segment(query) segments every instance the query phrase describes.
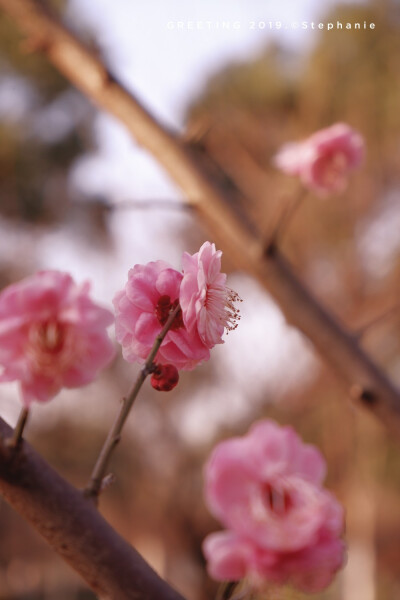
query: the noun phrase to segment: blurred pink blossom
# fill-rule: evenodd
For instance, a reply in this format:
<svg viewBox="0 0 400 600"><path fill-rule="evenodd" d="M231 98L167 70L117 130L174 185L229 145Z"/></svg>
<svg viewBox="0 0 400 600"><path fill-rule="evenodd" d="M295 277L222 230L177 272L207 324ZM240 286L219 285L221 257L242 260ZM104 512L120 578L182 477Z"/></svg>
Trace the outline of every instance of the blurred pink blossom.
<svg viewBox="0 0 400 600"><path fill-rule="evenodd" d="M40 272L6 288L0 293L0 365L3 369L0 376L0 382L19 380L21 388L23 402L27 406L34 400L45 402L54 397L62 387L73 388L85 385L92 381L100 370L108 364L114 355L114 349L105 328L113 322L113 316L111 312L95 304L89 297L89 283L78 286L69 274L56 271L49 270Z"/></svg>
<svg viewBox="0 0 400 600"><path fill-rule="evenodd" d="M128 281L124 289L117 293L113 301L116 312L116 338L122 346L124 359L130 362L144 362L148 356L157 336L162 329L167 320L171 310L178 305L182 274L174 269L166 262L160 260L143 265L136 265L128 272ZM199 336L197 330L188 331L184 325L181 312L175 319L162 344L156 356L156 362L162 364L172 364L178 369L191 370L200 362L209 359L209 350L203 343Z"/></svg>
<svg viewBox="0 0 400 600"><path fill-rule="evenodd" d="M319 131L305 140L295 143L285 144L274 158L273 161L276 166L287 174L299 176L305 186L321 195L343 192L347 185L349 172L361 164L364 154L364 140L359 133L346 124L338 123Z"/></svg>
<svg viewBox="0 0 400 600"><path fill-rule="evenodd" d="M183 278L180 293L180 303L182 310L183 320L188 331L192 332L197 330L203 343L210 349L217 344L223 343L222 336L225 329L229 331L235 329L240 318L238 309L233 304L240 299L237 294L226 286L227 275L221 272L221 258L222 252L215 249L215 245L209 242L205 242L197 253L191 255L185 252L182 259L183 269Z"/></svg>
<svg viewBox="0 0 400 600"><path fill-rule="evenodd" d="M294 552L275 552L257 545L251 540L232 531L228 531L211 534L205 538L203 545L204 553L208 562L207 568L211 577L219 581L229 580L236 581L247 577L253 586L261 589L266 582L277 584L283 584L290 583L304 592L319 592L330 584L335 574L344 565L345 545L336 533L321 530L320 538L312 545Z"/></svg>
<svg viewBox="0 0 400 600"><path fill-rule="evenodd" d="M205 494L207 503L212 513L229 530L208 536L203 544L210 574L215 578L237 580L247 575L256 587L264 580L279 583L287 581L306 591L317 591L329 584L334 574L344 562L344 543L339 539L343 531L343 510L334 497L321 487L326 468L324 459L318 450L312 446L304 444L291 427L281 427L268 419L255 424L246 436L227 440L216 447L206 466Z"/></svg>

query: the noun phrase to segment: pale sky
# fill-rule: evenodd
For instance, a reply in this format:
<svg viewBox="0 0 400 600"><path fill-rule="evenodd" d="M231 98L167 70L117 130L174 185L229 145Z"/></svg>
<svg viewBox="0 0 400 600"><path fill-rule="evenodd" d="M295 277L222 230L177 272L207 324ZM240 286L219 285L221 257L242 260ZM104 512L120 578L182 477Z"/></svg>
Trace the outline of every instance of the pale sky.
<svg viewBox="0 0 400 600"><path fill-rule="evenodd" d="M298 51L313 44L317 38L319 31L310 29L312 21L320 19L336 2L332 0L243 0L149 0L145 2L125 0L69 0L70 15L96 33L96 38L116 74L168 125L181 126L182 111L190 97L195 97L209 75L231 60L244 60L257 53L272 40L291 46ZM308 23L307 31L300 28L303 21Z"/></svg>
<svg viewBox="0 0 400 600"><path fill-rule="evenodd" d="M96 39L112 70L165 125L178 129L183 128L184 109L202 89L210 76L231 60L246 60L256 55L272 40L283 43L302 53L316 42L319 32L310 29L312 21L318 21L335 4L334 0L269 0L197 0L152 0L145 2L124 0L69 0L69 15L83 27L95 32ZM99 115L96 125L96 135L99 151L78 163L72 175L73 182L87 191L113 193L116 200L123 197L140 197L169 196L179 194L147 153L135 147L127 133L108 115ZM308 24L307 30L300 28L303 21Z"/></svg>

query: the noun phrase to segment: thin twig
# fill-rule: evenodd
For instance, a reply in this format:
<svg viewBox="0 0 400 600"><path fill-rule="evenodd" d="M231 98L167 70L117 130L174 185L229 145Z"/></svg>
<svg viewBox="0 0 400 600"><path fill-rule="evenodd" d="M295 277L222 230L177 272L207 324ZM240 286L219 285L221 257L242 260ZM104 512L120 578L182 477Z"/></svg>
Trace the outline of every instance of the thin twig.
<svg viewBox="0 0 400 600"><path fill-rule="evenodd" d="M144 365L140 371L134 384L128 396L123 399L120 410L108 434L95 465L88 483L84 491L85 496L93 498L97 498L102 488L102 482L107 470L109 461L113 451L121 439L121 435L123 427L135 400L147 376L152 370L153 362L160 347L175 318L181 309L179 303L170 314L162 330L156 338L152 348Z"/></svg>
<svg viewBox="0 0 400 600"><path fill-rule="evenodd" d="M227 600L244 600L248 594L249 592L249 590L247 589L243 589L228 598L230 599Z"/></svg>
<svg viewBox="0 0 400 600"><path fill-rule="evenodd" d="M113 210L133 210L137 209L146 210L193 210L193 205L187 202L176 200L149 199L147 200L131 200L121 201L117 203L108 205Z"/></svg>
<svg viewBox="0 0 400 600"><path fill-rule="evenodd" d="M10 448L14 449L18 448L21 443L24 430L28 418L29 412L28 408L23 407L20 412L18 420L15 427L13 431L13 435L6 441L6 445Z"/></svg>
<svg viewBox="0 0 400 600"><path fill-rule="evenodd" d="M283 237L295 214L304 200L307 194L307 188L301 187L298 194L291 200L282 212L271 236L266 245L267 253L270 248L275 248L281 244Z"/></svg>
<svg viewBox="0 0 400 600"><path fill-rule="evenodd" d="M400 304L397 304L388 309L384 312L378 315L360 327L355 333L355 334L359 339L363 337L368 331L382 321L395 314L400 312Z"/></svg>
<svg viewBox="0 0 400 600"><path fill-rule="evenodd" d="M220 584L218 588L217 593L215 600L229 600L231 594L235 589L237 585L237 582L229 581L225 581Z"/></svg>
<svg viewBox="0 0 400 600"><path fill-rule="evenodd" d="M193 210L193 204L185 201L186 200L177 200L166 198L167 199L157 198L147 198L149 199L131 200L125 200L114 202L100 200L94 202L94 206L98 206L110 211L131 210L139 209L140 210ZM73 204L90 208L93 204L90 202L85 203L80 201L78 202L73 202Z"/></svg>

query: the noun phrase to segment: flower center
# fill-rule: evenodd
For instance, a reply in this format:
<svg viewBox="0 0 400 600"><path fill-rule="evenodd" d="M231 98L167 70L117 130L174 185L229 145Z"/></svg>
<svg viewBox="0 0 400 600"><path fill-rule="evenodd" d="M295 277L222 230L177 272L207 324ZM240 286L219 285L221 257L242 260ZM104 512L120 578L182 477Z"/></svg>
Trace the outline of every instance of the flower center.
<svg viewBox="0 0 400 600"><path fill-rule="evenodd" d="M289 492L285 489L279 490L273 487L270 483L265 483L262 490L264 503L269 510L277 517L282 517L288 514L288 513L293 507L293 500Z"/></svg>
<svg viewBox="0 0 400 600"><path fill-rule="evenodd" d="M342 184L344 176L348 168L348 160L346 156L343 152L334 152L331 156L327 157L326 162L325 168L322 176L323 182L326 185L331 186L335 184Z"/></svg>
<svg viewBox="0 0 400 600"><path fill-rule="evenodd" d="M29 339L33 345L35 345L38 351L54 355L60 352L63 347L65 339L65 326L62 324L54 320L49 320L49 321L36 324L31 329L29 333Z"/></svg>
<svg viewBox="0 0 400 600"><path fill-rule="evenodd" d="M156 316L160 325L164 326L168 319L171 313L179 304L179 300L177 298L175 301L171 302L170 296L164 295L159 298L155 310ZM170 329L177 330L185 326L184 325L182 315L182 311L180 310L174 319L171 325Z"/></svg>
<svg viewBox="0 0 400 600"><path fill-rule="evenodd" d="M64 324L52 319L47 321L36 323L31 326L28 337L27 353L30 358L31 365L37 371L44 375L54 377L68 367L76 356L76 348L74 348L73 339L69 334L68 327Z"/></svg>
<svg viewBox="0 0 400 600"><path fill-rule="evenodd" d="M236 329L240 318L240 311L235 305L236 302L242 302L242 300L235 291L225 286L222 286L207 284L204 306L213 316L217 320L221 323L228 332Z"/></svg>

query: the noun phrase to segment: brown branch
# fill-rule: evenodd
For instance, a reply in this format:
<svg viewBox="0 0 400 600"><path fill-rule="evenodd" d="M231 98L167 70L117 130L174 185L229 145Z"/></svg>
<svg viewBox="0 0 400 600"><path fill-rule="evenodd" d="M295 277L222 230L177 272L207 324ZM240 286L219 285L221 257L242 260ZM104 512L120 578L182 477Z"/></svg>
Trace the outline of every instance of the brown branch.
<svg viewBox="0 0 400 600"><path fill-rule="evenodd" d="M5 442L12 434L12 429L0 418L0 492L15 510L30 522L53 548L58 553L80 574L99 597L112 600L185 600L180 595L158 576L132 546L116 533L98 512L93 503L56 473L24 440L17 450L10 449Z"/></svg>
<svg viewBox="0 0 400 600"><path fill-rule="evenodd" d="M286 316L312 341L319 352L350 387L352 398L374 413L394 435L400 436L400 392L377 364L359 345L357 335L351 333L330 313L318 302L304 285L296 277L290 265L280 253L272 247L269 252L270 260L258 263L258 278L267 281L281 307L287 307Z"/></svg>
<svg viewBox="0 0 400 600"><path fill-rule="evenodd" d="M115 211L129 210L133 210L137 209L142 210L170 210L185 211L193 209L193 205L186 201L167 199L150 198L143 200L131 200L119 201L115 203L105 203L104 205L107 209Z"/></svg>
<svg viewBox="0 0 400 600"><path fill-rule="evenodd" d="M28 408L24 407L21 410L19 417L14 429L12 437L6 440L6 443L8 447L16 450L21 443L23 434L28 418L29 414Z"/></svg>
<svg viewBox="0 0 400 600"><path fill-rule="evenodd" d="M265 252L263 242L256 228L245 216L232 210L232 197L225 195L209 175L198 155L164 128L140 104L134 96L115 80L99 59L95 57L70 33L34 0L0 0L0 6L12 17L32 40L41 40L38 45L52 63L72 82L99 106L108 111L124 123L136 140L156 158L182 190L206 223L212 236L227 253L237 266L255 275L279 304L287 319L307 336L325 359L357 393L356 397L383 422L386 427L400 436L400 394L383 371L360 346L356 337L349 333L312 295L298 279L286 261L274 246Z"/></svg>
<svg viewBox="0 0 400 600"><path fill-rule="evenodd" d="M169 198L145 198L147 199L133 200L125 200L114 202L101 199L90 202L85 203L81 201L72 201L71 205L76 206L82 209L88 208L89 210L94 206L107 211L114 211L112 212L128 210L162 210L192 211L194 207L192 204L183 200L176 200Z"/></svg>
<svg viewBox="0 0 400 600"><path fill-rule="evenodd" d="M103 445L95 465L89 482L84 492L86 496L96 499L101 491L103 480L105 476L109 461L114 450L121 438L122 430L140 390L147 376L151 373L154 366L153 362L162 343L178 313L182 310L178 304L170 314L160 333L156 337L154 343L148 356L134 383L128 396L124 398L120 409Z"/></svg>

